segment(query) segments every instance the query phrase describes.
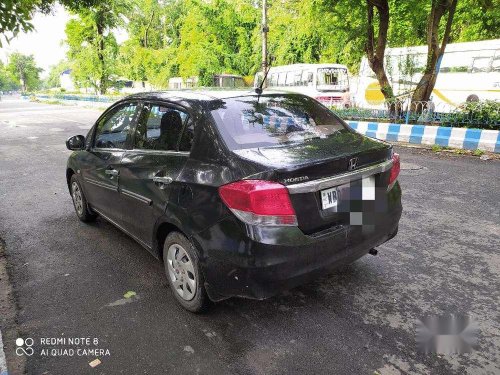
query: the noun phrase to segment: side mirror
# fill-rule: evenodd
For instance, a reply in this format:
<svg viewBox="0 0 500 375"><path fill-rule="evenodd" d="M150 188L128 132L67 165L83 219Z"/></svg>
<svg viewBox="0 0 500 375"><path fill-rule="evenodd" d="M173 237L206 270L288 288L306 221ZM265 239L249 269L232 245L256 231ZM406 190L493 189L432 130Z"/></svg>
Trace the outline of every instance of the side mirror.
<svg viewBox="0 0 500 375"><path fill-rule="evenodd" d="M79 150L83 150L85 147L85 137L82 135L77 135L71 137L67 139L66 143L66 147L70 150L75 151Z"/></svg>

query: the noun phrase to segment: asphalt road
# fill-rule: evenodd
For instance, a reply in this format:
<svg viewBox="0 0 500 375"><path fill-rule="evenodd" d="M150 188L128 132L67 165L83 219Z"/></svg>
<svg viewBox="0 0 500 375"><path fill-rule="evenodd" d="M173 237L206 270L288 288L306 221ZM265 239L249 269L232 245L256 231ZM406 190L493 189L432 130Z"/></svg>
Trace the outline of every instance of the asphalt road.
<svg viewBox="0 0 500 375"><path fill-rule="evenodd" d="M167 285L161 264L130 238L102 219L91 225L81 223L75 215L65 181L65 166L68 155L64 142L69 135L84 134L99 114L97 110L5 100L0 102L0 237L4 239L18 322L3 323L2 332L17 329L21 337L35 339L35 355L25 357L27 374L181 374L185 373L218 374L280 374L287 373L332 374L391 374L500 373L500 320L498 306L500 299L500 204L500 162L464 156L438 155L428 151L397 147L404 164L400 179L403 190L404 211L397 237L379 248L379 256L367 256L327 277L265 301L232 299L216 304L206 315L193 315L179 307ZM479 347L471 354L441 356L416 352L415 321L426 314L466 313L476 318L480 331ZM42 338L97 337L99 348L109 350L110 355L70 356L60 352L55 356L40 354ZM15 343L10 334L8 341L4 338L7 361L15 365L20 358L15 355ZM102 362L93 369L88 363L97 358ZM129 290L137 294L131 298L123 298Z"/></svg>

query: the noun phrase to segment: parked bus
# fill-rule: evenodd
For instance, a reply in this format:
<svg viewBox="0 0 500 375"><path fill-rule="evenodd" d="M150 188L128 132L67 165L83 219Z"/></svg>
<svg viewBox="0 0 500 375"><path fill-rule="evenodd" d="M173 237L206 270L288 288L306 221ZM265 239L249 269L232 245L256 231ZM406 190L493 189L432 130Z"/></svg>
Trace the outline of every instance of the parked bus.
<svg viewBox="0 0 500 375"><path fill-rule="evenodd" d="M350 95L348 71L346 65L334 64L293 64L290 65L271 67L267 76L266 83L269 88L300 93L310 96L329 106L339 106L346 107L350 106ZM257 87L262 82L263 76L262 71L255 75L254 86Z"/></svg>
<svg viewBox="0 0 500 375"><path fill-rule="evenodd" d="M217 74L213 76L213 82L211 87L224 88L235 88L244 87L245 85L243 77L239 75L229 74ZM179 77L173 77L169 79L169 89L186 89L198 87L199 79L195 76L187 78Z"/></svg>
<svg viewBox="0 0 500 375"><path fill-rule="evenodd" d="M435 105L443 104L439 107L452 109L458 107L466 101L493 100L500 100L500 39L483 41L448 44L439 66L439 74L431 98ZM427 52L427 45L401 48L390 48L386 50L385 59L385 67L395 93L403 99L409 97L419 82L426 64ZM360 67L360 73L354 93L354 100L356 105L361 107L378 108L383 106L384 98L374 73L369 66L367 58L363 57Z"/></svg>
<svg viewBox="0 0 500 375"><path fill-rule="evenodd" d="M240 88L245 86L244 80L242 76L230 74L217 74L219 75L214 75L213 82L213 87L228 88Z"/></svg>

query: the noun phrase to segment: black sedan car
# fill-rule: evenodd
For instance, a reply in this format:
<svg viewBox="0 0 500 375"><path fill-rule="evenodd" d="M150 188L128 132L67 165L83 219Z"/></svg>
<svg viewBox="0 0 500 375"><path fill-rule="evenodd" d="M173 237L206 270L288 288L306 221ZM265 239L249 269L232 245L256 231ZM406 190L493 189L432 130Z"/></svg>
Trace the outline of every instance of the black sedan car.
<svg viewBox="0 0 500 375"><path fill-rule="evenodd" d="M312 279L340 265L347 264L368 253L376 254L375 247L396 236L401 212L401 191L397 179L399 172L399 157L389 144L358 134L326 107L305 95L271 92L262 94L237 92L185 92L148 93L133 95L117 102L104 112L86 136L78 135L67 139L67 148L74 151L69 158L66 173L68 185L78 217L85 223L101 216L128 234L163 262L168 280L174 295L183 307L194 312L203 310L209 302L236 296L263 299Z"/></svg>

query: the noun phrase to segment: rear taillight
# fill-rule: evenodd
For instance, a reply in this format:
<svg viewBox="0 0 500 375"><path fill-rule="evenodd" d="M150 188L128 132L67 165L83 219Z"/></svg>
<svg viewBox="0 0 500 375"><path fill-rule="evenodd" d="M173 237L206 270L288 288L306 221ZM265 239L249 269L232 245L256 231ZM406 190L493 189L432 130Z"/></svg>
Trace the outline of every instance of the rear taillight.
<svg viewBox="0 0 500 375"><path fill-rule="evenodd" d="M389 183L389 187L388 190L390 190L394 185L397 179L400 172L400 158L399 154L395 153L393 153L392 158L393 163L392 167L390 171Z"/></svg>
<svg viewBox="0 0 500 375"><path fill-rule="evenodd" d="M261 180L242 180L219 187L219 195L228 208L241 220L248 224L257 225L282 226L297 226L297 221L295 211L292 205L288 191L286 187L278 183Z"/></svg>

